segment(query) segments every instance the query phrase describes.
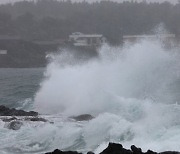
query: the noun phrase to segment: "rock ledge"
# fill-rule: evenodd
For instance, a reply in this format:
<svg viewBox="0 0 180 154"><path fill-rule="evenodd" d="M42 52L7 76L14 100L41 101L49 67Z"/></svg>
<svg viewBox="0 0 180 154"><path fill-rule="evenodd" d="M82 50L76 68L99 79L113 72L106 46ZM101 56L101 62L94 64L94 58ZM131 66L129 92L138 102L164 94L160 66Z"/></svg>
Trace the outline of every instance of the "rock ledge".
<svg viewBox="0 0 180 154"><path fill-rule="evenodd" d="M134 145L131 146L131 149L127 149L123 148L124 147L120 144L114 143L109 143L108 147L105 149L100 153L98 154L180 154L180 152L172 151L167 151L158 153L151 150L149 150L146 152L142 152L141 148L139 148ZM76 151L62 151L57 149L52 152L45 153L48 154L81 154L83 153L79 153ZM86 154L94 154L93 152L89 152Z"/></svg>

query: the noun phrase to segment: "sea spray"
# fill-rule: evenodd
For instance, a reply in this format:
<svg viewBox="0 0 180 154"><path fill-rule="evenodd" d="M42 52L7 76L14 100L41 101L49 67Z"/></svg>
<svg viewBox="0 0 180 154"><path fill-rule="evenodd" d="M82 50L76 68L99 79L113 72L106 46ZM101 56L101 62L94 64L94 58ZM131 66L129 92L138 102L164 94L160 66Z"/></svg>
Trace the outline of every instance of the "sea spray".
<svg viewBox="0 0 180 154"><path fill-rule="evenodd" d="M35 107L40 113L53 114L60 114L64 116L78 115L87 113L95 116L95 119L87 122L78 123L64 122L57 123L58 127L53 144L55 148L57 144L60 149L86 151L92 150L99 153L109 142L118 142L129 148L133 143L145 150L150 149L157 151L172 150L180 150L179 142L180 126L180 110L179 101L180 75L179 68L180 64L179 60L179 55L175 49L168 50L164 48L160 41L156 40L148 40L146 39L130 45L128 43L122 47L111 47L105 44L99 51L99 56L92 59L80 61L69 52L63 52L58 55L54 56L54 60L48 65L45 78L35 98Z"/></svg>
<svg viewBox="0 0 180 154"><path fill-rule="evenodd" d="M97 154L107 147L108 142L118 142L128 149L133 143L145 151L151 149L159 152L169 150L180 151L180 115L179 94L180 86L179 55L173 50L164 49L158 41L144 40L131 45L126 44L124 47L111 47L105 44L99 51L99 56L88 60L83 55L76 56L69 51L52 56L52 62L48 65L45 76L40 88L35 97L34 107L41 113L50 114L41 116L50 122L42 122L24 121L21 129L14 131L4 128L5 122L0 121L0 150L4 153L34 153L38 154L53 150L58 148L62 150L77 150L84 153L88 151L93 151ZM95 118L89 121L76 121L68 116L82 114L85 113L93 114ZM18 81L25 78L18 77Z"/></svg>
<svg viewBox="0 0 180 154"><path fill-rule="evenodd" d="M173 51L166 51L158 40L155 41L151 40L143 40L145 41L138 42L131 46L126 45L123 47L109 47L108 45L104 45L99 52L99 57L85 61L80 61L71 54L71 52L63 52L53 58L55 59L48 65L45 79L42 83L41 87L35 97L35 106L38 111L42 113L60 113L70 115L77 115L87 113L97 115L104 112L118 112L118 109L121 108L121 104L117 98L131 99L144 100L149 99L158 103L174 103L179 101L174 95L170 88L179 77L179 71L178 73L179 63L176 55Z"/></svg>

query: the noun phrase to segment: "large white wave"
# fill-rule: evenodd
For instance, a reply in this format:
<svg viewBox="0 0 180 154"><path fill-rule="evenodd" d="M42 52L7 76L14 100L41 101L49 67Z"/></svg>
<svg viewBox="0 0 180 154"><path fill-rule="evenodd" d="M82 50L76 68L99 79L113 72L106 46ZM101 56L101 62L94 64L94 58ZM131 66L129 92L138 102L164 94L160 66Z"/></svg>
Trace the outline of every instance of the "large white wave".
<svg viewBox="0 0 180 154"><path fill-rule="evenodd" d="M61 113L71 115L82 114L86 113L93 114L97 114L105 112L118 112L122 107L121 99L135 100L139 101L149 99L157 103L174 103L178 101L173 92L171 87L179 77L179 63L177 55L174 51L167 51L163 48L158 40L155 41L145 40L132 45L126 45L123 47L112 47L105 45L99 50L99 57L86 61L79 62L79 59L75 59L71 52L63 52L58 55L54 56L54 60L47 66L46 77L42 84L40 89L36 95L35 100L35 106L38 111L42 113Z"/></svg>

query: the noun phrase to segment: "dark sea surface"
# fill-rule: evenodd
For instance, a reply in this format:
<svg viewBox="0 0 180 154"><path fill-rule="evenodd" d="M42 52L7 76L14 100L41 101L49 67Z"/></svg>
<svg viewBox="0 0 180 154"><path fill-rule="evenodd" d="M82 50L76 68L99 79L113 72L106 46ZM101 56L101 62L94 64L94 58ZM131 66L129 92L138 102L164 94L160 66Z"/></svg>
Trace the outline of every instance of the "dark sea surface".
<svg viewBox="0 0 180 154"><path fill-rule="evenodd" d="M0 71L0 104L9 107L13 107L18 108L27 109L27 110L31 108L35 93L36 93L40 85L40 83L43 77L44 68L1 68Z"/></svg>

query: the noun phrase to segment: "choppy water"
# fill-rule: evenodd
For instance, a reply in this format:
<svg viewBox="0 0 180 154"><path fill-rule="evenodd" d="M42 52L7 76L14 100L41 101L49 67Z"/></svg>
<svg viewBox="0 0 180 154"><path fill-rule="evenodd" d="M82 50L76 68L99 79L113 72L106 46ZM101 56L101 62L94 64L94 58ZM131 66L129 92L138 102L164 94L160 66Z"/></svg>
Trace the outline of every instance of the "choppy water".
<svg viewBox="0 0 180 154"><path fill-rule="evenodd" d="M9 107L13 107L27 109L31 106L32 106L32 104L34 96L38 89L40 85L40 81L41 81L43 77L43 73L45 69L41 68L19 69L15 69L7 68L9 69L3 68L1 68L0 71L0 103Z"/></svg>
<svg viewBox="0 0 180 154"><path fill-rule="evenodd" d="M20 130L15 131L4 128L4 123L0 122L0 150L5 153L41 153L59 148L65 150L76 150L84 152L90 150L97 153L107 146L107 142L118 142L129 148L130 144L135 144L145 150L150 149L158 151L171 150L176 150L180 151L180 94L180 72L179 49L171 49L165 50L158 41L152 41L146 40L129 46L113 48L106 45L101 49L98 57L85 62L77 60L73 55L66 52L53 56L52 63L50 63L46 69L0 69L0 103L12 107L37 110L46 118L55 123L34 122L25 122ZM91 114L96 117L93 120L84 122L75 122L67 116L83 114L85 113Z"/></svg>

